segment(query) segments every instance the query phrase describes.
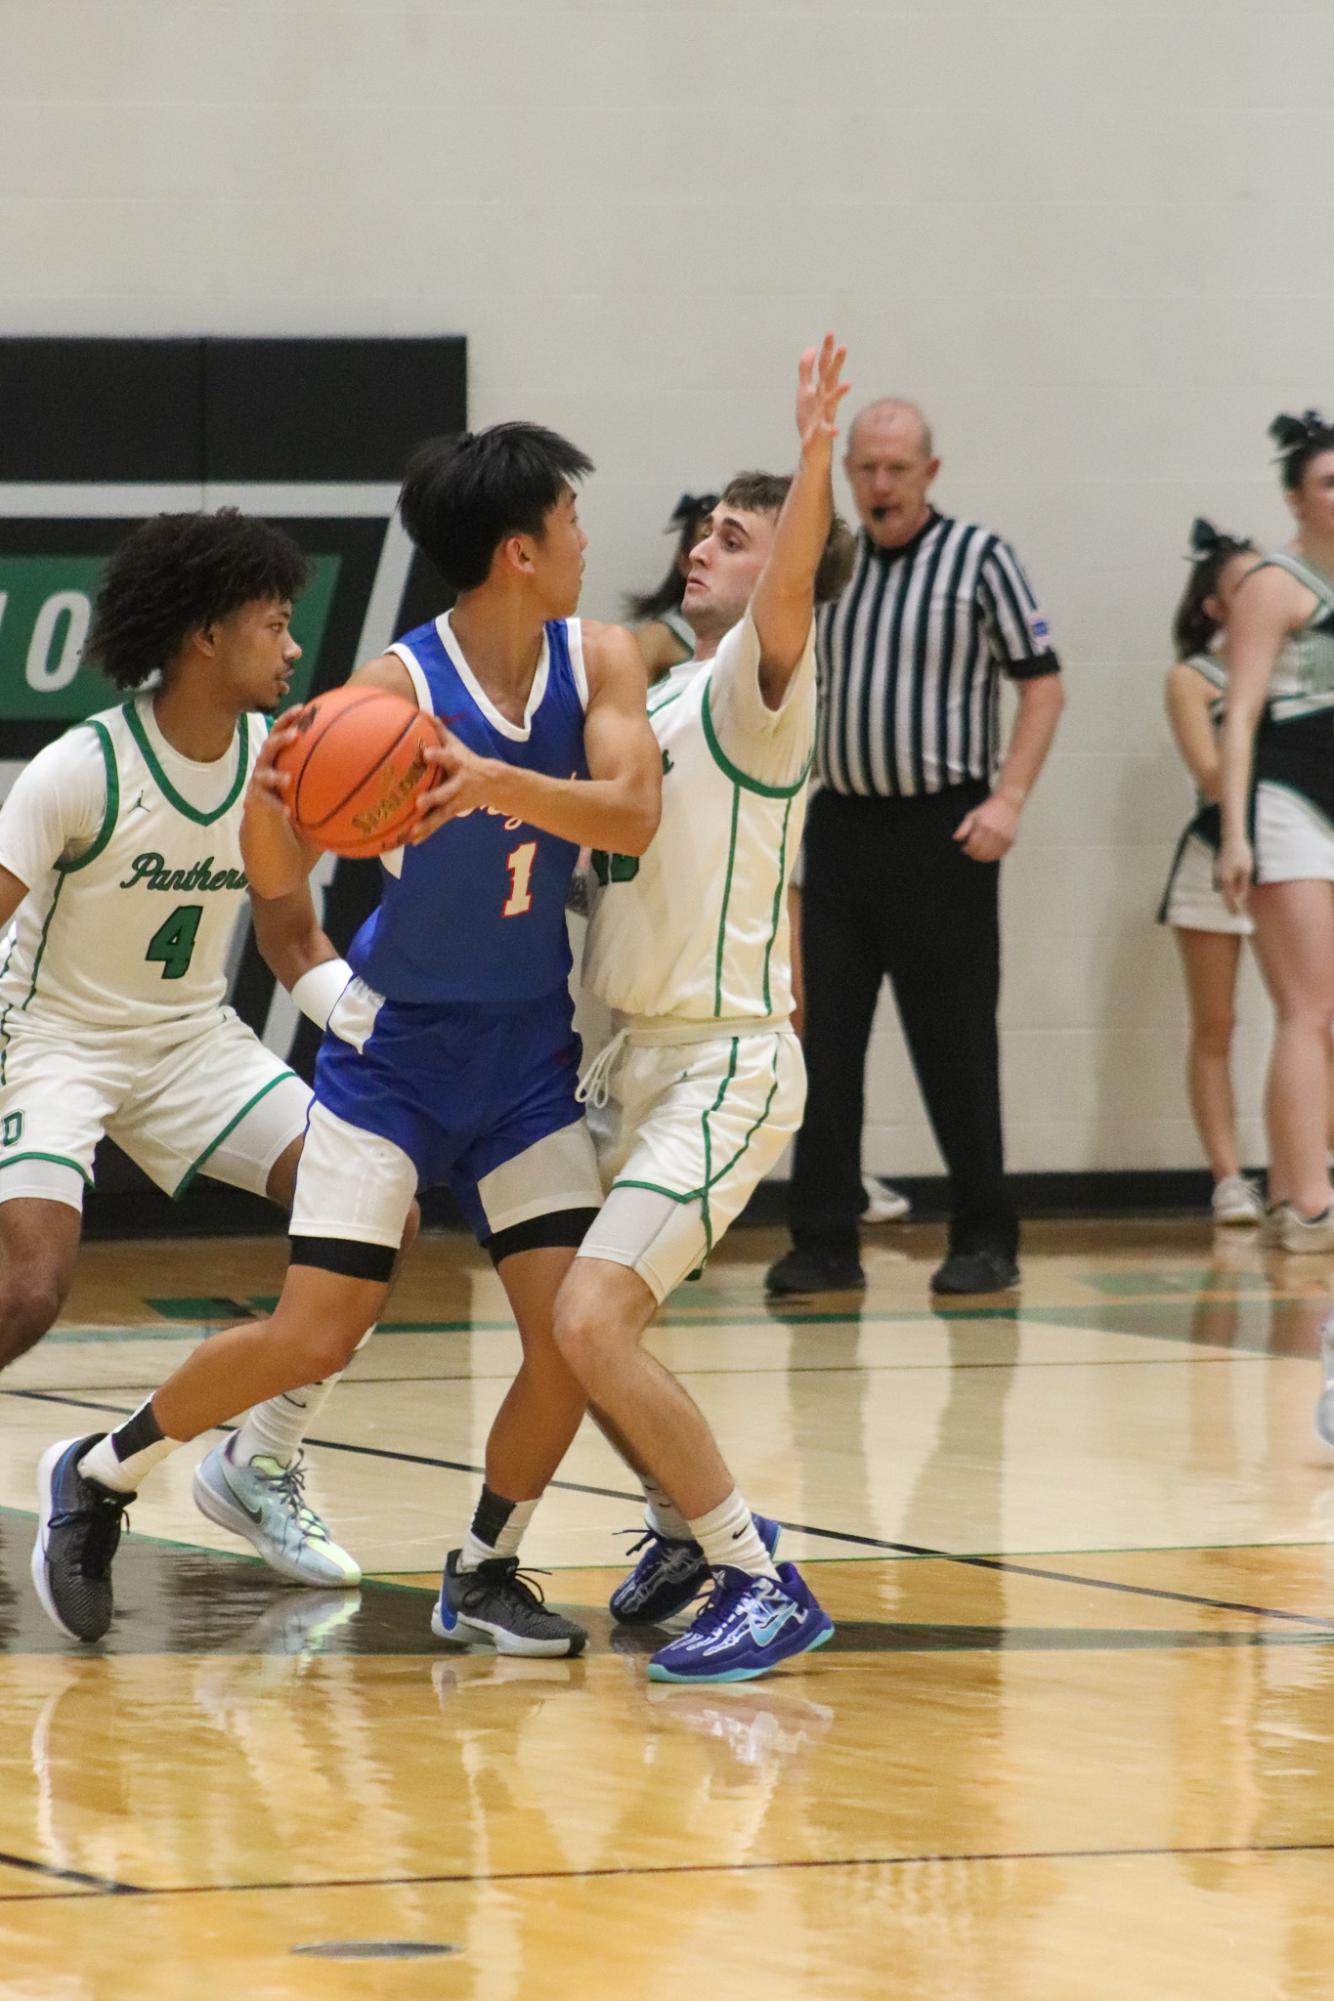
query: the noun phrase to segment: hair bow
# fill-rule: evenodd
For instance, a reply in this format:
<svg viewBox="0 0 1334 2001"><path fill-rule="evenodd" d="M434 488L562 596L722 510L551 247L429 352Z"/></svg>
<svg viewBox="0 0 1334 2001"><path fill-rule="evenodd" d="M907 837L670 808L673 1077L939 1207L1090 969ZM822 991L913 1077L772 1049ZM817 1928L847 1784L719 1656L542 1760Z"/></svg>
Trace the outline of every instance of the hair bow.
<svg viewBox="0 0 1334 2001"><path fill-rule="evenodd" d="M1314 439L1334 435L1334 427L1317 409L1308 409L1299 416L1280 413L1269 426L1268 435L1279 448L1278 457L1284 458Z"/></svg>
<svg viewBox="0 0 1334 2001"><path fill-rule="evenodd" d="M693 495L687 492L682 494L675 507L667 525L668 532L682 528L704 514L711 512L717 503L718 496L714 494Z"/></svg>
<svg viewBox="0 0 1334 2001"><path fill-rule="evenodd" d="M1191 526L1185 560L1194 565L1213 559L1225 552L1241 552L1251 547L1246 538L1218 530L1206 519L1197 516Z"/></svg>

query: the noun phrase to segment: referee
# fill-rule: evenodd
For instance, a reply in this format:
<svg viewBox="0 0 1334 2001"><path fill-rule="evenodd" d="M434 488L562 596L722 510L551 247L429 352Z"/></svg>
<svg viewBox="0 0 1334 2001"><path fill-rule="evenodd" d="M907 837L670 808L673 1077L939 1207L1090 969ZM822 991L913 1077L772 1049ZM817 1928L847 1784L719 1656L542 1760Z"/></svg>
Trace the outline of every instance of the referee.
<svg viewBox="0 0 1334 2001"><path fill-rule="evenodd" d="M865 1059L880 983L889 976L920 1090L950 1176L951 1212L948 1253L931 1283L942 1294L989 1293L1017 1284L1018 1221L1004 1178L996 1014L999 995L999 862L1015 841L1022 808L1049 750L1064 699L1047 625L1017 558L998 535L937 513L927 497L939 469L926 419L913 404L886 398L861 411L851 428L845 466L863 529L851 582L841 598L818 615L821 704L815 760L818 785L807 824L802 915L808 1100L790 1187L791 1250L768 1270L767 1290L777 1296L862 1287L858 1223L866 1202L860 1170ZM1019 712L1004 756L999 734L999 679L1003 671L1016 685Z"/></svg>

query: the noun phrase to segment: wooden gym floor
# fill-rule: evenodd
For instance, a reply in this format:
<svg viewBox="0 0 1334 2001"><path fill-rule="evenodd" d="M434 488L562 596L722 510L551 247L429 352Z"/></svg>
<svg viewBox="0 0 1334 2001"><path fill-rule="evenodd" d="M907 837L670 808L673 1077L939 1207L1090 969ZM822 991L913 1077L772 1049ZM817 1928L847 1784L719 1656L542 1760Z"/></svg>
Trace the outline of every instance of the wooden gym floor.
<svg viewBox="0 0 1334 2001"><path fill-rule="evenodd" d="M637 1515L623 1469L586 1428L532 1529L525 1555L593 1633L586 1660L536 1663L442 1650L428 1632L436 1568L471 1508L486 1428L516 1355L496 1281L459 1238L428 1239L413 1257L382 1329L321 1415L311 1453L316 1497L369 1574L359 1595L286 1589L192 1509L188 1448L139 1501L117 1572L120 1615L105 1646L79 1650L45 1624L28 1580L33 1470L42 1446L132 1408L195 1339L278 1289L282 1240L92 1244L63 1324L0 1383L0 1706L0 1993L17 2001L454 1997L475 2001L866 1997L913 2001L1094 2001L1327 1997L1334 1979L1334 1478L1310 1425L1334 1261L1285 1259L1192 1223L1034 1225L1021 1302L936 1314L925 1300L940 1233L924 1227L873 1233L867 1298L770 1311L760 1295L772 1234L736 1232L702 1283L682 1289L657 1343L713 1417L746 1493L787 1525L785 1543L839 1623L832 1645L756 1685L648 1688L642 1635L611 1633L603 1605Z"/></svg>

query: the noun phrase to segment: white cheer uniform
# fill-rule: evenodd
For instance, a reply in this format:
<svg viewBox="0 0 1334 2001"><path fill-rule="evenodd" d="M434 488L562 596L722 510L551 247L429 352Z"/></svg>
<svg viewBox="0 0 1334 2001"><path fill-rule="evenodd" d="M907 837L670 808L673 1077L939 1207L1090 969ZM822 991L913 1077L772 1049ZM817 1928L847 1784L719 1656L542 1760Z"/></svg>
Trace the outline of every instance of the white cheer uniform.
<svg viewBox="0 0 1334 2001"><path fill-rule="evenodd" d="M660 1301L704 1259L779 1158L800 1124L805 1098L805 1064L790 1022L792 1000L786 892L800 845L815 724L816 676L813 631L779 710L767 709L759 688L760 642L749 611L709 660L685 662L651 690L648 716L664 757L661 826L642 858L594 856L595 887L583 968L584 987L611 1009L617 1032L584 1078L608 1199L579 1252L634 1268Z"/></svg>
<svg viewBox="0 0 1334 2001"><path fill-rule="evenodd" d="M247 892L239 838L246 782L268 726L260 716L244 717L225 759L203 763L184 758L167 743L154 719L150 693L79 724L32 759L0 808L0 864L29 889L0 945L0 1202L22 1196L80 1205L98 1141L107 1133L166 1191L180 1196L198 1171L262 1195L272 1164L304 1127L309 1094L304 1084L242 1023L225 1001L229 953Z"/></svg>
<svg viewBox="0 0 1334 2001"><path fill-rule="evenodd" d="M1253 935L1253 921L1245 914L1231 911L1215 880L1221 833L1220 808L1201 797L1197 799L1195 814L1180 837L1158 914L1158 921L1172 928L1242 936ZM1218 655L1207 650L1189 656L1184 663L1198 673L1216 693L1209 715L1216 732L1220 725L1227 674L1226 664Z"/></svg>

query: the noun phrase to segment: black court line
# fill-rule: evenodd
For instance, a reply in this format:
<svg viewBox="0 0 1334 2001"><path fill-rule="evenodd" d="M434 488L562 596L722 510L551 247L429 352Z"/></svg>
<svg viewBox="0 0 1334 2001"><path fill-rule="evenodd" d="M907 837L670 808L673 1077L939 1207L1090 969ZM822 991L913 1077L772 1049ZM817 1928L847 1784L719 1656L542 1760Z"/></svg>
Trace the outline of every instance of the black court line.
<svg viewBox="0 0 1334 2001"><path fill-rule="evenodd" d="M485 1466L386 1448L374 1448L347 1442L310 1436L303 1441L308 1446L389 1461L457 1471L481 1477L485 1475ZM130 1415L133 1407L35 1390L9 1390L1 1393L19 1398L52 1403L124 1416ZM553 1478L550 1488L623 1501L642 1506L643 1494ZM236 1430L236 1425L224 1424L212 1428L224 1431Z"/></svg>
<svg viewBox="0 0 1334 2001"><path fill-rule="evenodd" d="M1306 1614L1205 1595L1129 1583L1021 1563L1008 1558L950 1552L938 1548L787 1520L780 1523L782 1528L823 1540L841 1542L903 1555L1140 1597L1288 1622L1321 1631L1334 1639L1334 1617ZM378 1448L311 1436L304 1442L314 1448L483 1476L484 1466L386 1448ZM128 1407L34 1391L12 1390L0 1394L123 1415L131 1414ZM550 1488L642 1505L643 1494L553 1478Z"/></svg>
<svg viewBox="0 0 1334 2001"><path fill-rule="evenodd" d="M566 1870L462 1871L379 1877L284 1879L247 1883L195 1884L160 1887L117 1885L119 1890L147 1899L417 1887L533 1883L555 1884L681 1876L721 1876L843 1869L893 1869L943 1865L972 1865L996 1863L1106 1861L1145 1859L1253 1857L1334 1853L1334 1840L1264 1844L1215 1844L1038 1850L958 1852L801 1858L789 1860L618 1865ZM0 1902L33 1901L22 1894L0 1898Z"/></svg>
<svg viewBox="0 0 1334 2001"><path fill-rule="evenodd" d="M137 1886L106 1877L89 1874L0 1850L0 1864L39 1875L56 1881L69 1883L106 1895L136 1895L140 1893ZM7 1901L29 1900L40 1893L16 1893L0 1900Z"/></svg>

